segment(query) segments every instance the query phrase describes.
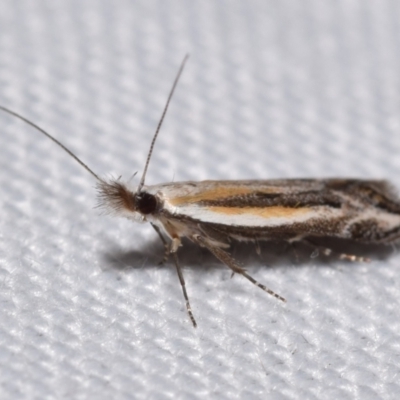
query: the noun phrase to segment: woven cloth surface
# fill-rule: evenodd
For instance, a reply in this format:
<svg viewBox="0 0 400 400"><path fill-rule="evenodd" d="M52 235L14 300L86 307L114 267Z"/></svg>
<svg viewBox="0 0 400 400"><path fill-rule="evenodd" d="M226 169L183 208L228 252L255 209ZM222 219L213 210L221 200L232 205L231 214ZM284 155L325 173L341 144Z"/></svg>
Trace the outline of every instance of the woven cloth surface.
<svg viewBox="0 0 400 400"><path fill-rule="evenodd" d="M234 276L203 250L185 241L180 256L198 329L191 327L173 264L159 265L164 247L151 227L99 214L93 177L46 137L17 119L2 113L0 122L0 399L397 399L400 392L400 252L396 246L389 247L368 263L349 263L300 248L271 243L263 247L259 258L253 245L233 245L231 252L243 262L251 275L288 299L286 304L278 302L239 276ZM400 3L395 0L327 0L136 1L76 0L54 1L2 0L0 4L0 104L15 110L51 133L100 175L129 179L136 170L140 177L152 136L184 53L191 55L170 107L148 170L147 183L210 179L260 179L302 177L334 177L385 178L400 189Z"/></svg>

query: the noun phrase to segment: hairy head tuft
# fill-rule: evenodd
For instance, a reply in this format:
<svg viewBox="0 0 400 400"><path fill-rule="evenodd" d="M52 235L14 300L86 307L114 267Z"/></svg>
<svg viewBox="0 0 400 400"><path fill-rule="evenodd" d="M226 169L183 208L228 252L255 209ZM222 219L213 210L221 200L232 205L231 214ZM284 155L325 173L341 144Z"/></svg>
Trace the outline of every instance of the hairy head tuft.
<svg viewBox="0 0 400 400"><path fill-rule="evenodd" d="M102 208L108 212L114 214L119 214L127 212L132 212L136 211L135 196L133 192L127 188L125 184L122 183L117 180L112 180L108 181L102 180L97 183L96 187L98 192L98 198L99 202L98 207Z"/></svg>

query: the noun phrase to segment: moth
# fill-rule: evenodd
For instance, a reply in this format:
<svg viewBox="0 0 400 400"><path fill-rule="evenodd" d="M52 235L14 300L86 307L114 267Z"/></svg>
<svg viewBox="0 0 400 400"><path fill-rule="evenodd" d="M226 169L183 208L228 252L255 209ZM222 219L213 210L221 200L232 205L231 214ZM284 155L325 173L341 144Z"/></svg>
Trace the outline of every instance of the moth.
<svg viewBox="0 0 400 400"><path fill-rule="evenodd" d="M251 241L256 242L280 239L291 242L304 241L317 237L350 239L365 243L392 243L400 238L400 201L387 181L351 179L287 179L281 180L201 181L175 182L153 185L145 185L146 175L155 144L172 97L188 57L187 55L181 64L152 140L141 178L137 187L117 180L102 179L74 154L54 137L32 122L13 111L1 106L1 110L26 122L54 142L73 158L96 179L100 205L111 213L139 222L149 222L156 231L165 247L164 261L172 256L181 286L188 314L194 327L197 325L191 307L177 253L183 237L207 249L233 272L241 275L263 290L281 301L285 299L253 278L228 251L231 241ZM343 259L364 261L368 259L347 254L340 254ZM331 250L325 248L326 255Z"/></svg>

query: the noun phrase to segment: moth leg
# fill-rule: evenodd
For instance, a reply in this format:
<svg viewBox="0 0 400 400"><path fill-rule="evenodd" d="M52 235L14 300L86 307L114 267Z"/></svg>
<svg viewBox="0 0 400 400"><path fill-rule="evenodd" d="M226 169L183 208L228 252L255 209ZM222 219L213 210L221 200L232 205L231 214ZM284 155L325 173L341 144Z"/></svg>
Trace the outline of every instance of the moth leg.
<svg viewBox="0 0 400 400"><path fill-rule="evenodd" d="M320 252L325 256L329 256L333 254L337 256L340 260L345 260L353 262L370 262L370 259L366 257L354 255L355 254L340 253L333 250L329 248L318 245L314 243L309 239L302 239L302 241L306 244L310 246L315 249L311 255L311 258L319 257L318 256Z"/></svg>
<svg viewBox="0 0 400 400"><path fill-rule="evenodd" d="M243 276L255 285L263 290L272 296L286 303L286 299L282 297L273 291L257 281L251 276L248 274L244 268L240 266L232 256L224 250L217 246L211 244L208 240L201 236L196 235L192 239L200 245L206 248L218 259L231 269L235 273L241 274Z"/></svg>
<svg viewBox="0 0 400 400"><path fill-rule="evenodd" d="M164 264L168 261L170 253L170 247L168 243L163 236L159 227L151 223L151 225L155 231L156 231L162 242L164 246L164 254L162 260L157 264L161 265Z"/></svg>
<svg viewBox="0 0 400 400"><path fill-rule="evenodd" d="M197 324L194 318L186 289L186 285L179 262L176 252L180 244L180 240L177 238L173 239L170 244L165 240L164 236L163 236L159 227L151 223L151 225L157 233L164 245L165 251L163 259L159 264L164 264L169 258L170 254L173 254L174 262L181 286L186 305L187 311L194 327L197 327Z"/></svg>
<svg viewBox="0 0 400 400"><path fill-rule="evenodd" d="M195 328L197 327L197 324L193 315L191 307L186 289L186 285L176 252L172 252L176 269L178 275L182 290L186 305L186 308L192 323Z"/></svg>

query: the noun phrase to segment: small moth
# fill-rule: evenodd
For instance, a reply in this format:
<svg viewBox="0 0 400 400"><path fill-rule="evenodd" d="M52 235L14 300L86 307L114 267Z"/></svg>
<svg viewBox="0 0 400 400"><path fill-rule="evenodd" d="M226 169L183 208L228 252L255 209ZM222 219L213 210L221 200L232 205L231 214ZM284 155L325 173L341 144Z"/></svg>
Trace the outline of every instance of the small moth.
<svg viewBox="0 0 400 400"><path fill-rule="evenodd" d="M177 253L184 237L207 249L218 259L234 272L241 275L260 288L281 301L285 299L254 279L228 252L231 240L256 242L266 240L306 241L314 237L328 237L350 239L366 243L391 243L400 238L400 201L391 186L385 181L350 179L299 179L226 181L176 182L154 185L145 185L145 178L156 140L178 81L188 57L183 60L174 82L152 141L139 185L134 187L119 180L108 180L101 178L59 141L35 124L13 111L1 106L1 110L16 117L37 129L68 153L96 179L100 205L113 214L139 222L149 222L158 234L165 247L164 261L172 255L181 286L188 314L194 327L197 325L191 307ZM341 258L363 261L368 259L341 253ZM330 249L324 249L324 254L330 254Z"/></svg>

